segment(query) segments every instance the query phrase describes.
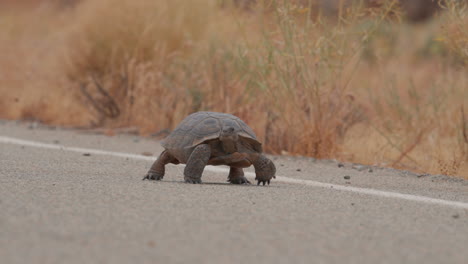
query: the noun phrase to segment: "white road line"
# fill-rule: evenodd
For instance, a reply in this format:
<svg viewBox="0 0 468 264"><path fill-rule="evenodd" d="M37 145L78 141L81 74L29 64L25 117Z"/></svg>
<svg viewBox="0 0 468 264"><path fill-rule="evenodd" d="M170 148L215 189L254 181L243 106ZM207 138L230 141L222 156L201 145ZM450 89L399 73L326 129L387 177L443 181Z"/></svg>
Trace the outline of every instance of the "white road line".
<svg viewBox="0 0 468 264"><path fill-rule="evenodd" d="M393 198L425 203L468 209L468 203L462 202L439 199L422 196L385 191L367 188L363 188L340 185L325 183L309 180L296 179L283 176L276 176L276 180L282 182L305 185L310 186L357 193L382 197ZM88 153L98 155L102 155L151 161L155 161L155 157L150 157L142 155L93 149L70 147L54 144L50 144L33 141L19 139L10 137L0 136L0 143L5 143L40 148L66 151L82 153ZM204 169L213 172L228 173L229 171L223 168L211 166L208 166ZM246 172L246 176L255 177L255 174L251 172Z"/></svg>

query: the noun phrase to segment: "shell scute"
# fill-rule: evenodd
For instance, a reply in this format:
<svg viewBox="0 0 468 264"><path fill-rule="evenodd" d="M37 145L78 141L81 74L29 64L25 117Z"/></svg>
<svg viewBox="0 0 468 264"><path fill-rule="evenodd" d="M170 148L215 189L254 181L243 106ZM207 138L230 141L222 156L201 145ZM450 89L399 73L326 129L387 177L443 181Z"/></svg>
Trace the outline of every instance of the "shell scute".
<svg viewBox="0 0 468 264"><path fill-rule="evenodd" d="M245 140L249 142L249 144L254 145L254 149L260 152L262 151L261 144L257 139L255 134L251 128L247 124L237 117L230 114L211 112L196 112L186 117L167 138L164 139L161 144L165 149L179 149L193 147L206 141L218 138L223 126L229 126L234 128L238 132L241 137L241 140Z"/></svg>

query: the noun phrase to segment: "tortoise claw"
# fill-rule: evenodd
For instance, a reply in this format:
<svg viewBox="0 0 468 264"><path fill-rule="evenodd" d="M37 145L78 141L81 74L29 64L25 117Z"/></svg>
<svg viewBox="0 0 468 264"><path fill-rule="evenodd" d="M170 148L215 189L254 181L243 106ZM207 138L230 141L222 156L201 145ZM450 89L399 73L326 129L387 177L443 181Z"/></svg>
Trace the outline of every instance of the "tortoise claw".
<svg viewBox="0 0 468 264"><path fill-rule="evenodd" d="M251 182L249 180L242 176L242 177L232 179L228 179L227 182L229 182L233 184L251 184Z"/></svg>
<svg viewBox="0 0 468 264"><path fill-rule="evenodd" d="M268 186L270 184L270 180L257 180L257 185L260 185L261 182L264 187L268 182Z"/></svg>
<svg viewBox="0 0 468 264"><path fill-rule="evenodd" d="M185 177L184 180L186 183L196 184L200 184L202 183L201 179L197 178L191 178Z"/></svg>
<svg viewBox="0 0 468 264"><path fill-rule="evenodd" d="M142 180L158 180L156 181L163 179L163 175L161 175L157 173L152 172L148 172L144 177Z"/></svg>

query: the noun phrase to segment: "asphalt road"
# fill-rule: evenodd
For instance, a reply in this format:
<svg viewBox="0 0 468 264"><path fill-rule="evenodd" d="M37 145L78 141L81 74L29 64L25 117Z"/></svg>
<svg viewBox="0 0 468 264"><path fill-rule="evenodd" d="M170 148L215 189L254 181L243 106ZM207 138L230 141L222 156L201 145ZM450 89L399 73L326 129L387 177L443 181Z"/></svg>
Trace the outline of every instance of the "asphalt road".
<svg viewBox="0 0 468 264"><path fill-rule="evenodd" d="M205 171L202 185L183 184L182 166L169 166L163 181L159 182L141 180L155 158L132 154L152 153L156 155L162 150L157 141L129 135L105 136L69 130L38 127L28 124L0 121L0 263L11 263L425 263L468 263L468 181L441 176L423 176L387 169L357 170L348 165L339 168L335 162L300 158L274 157L280 177L269 186L239 186L226 184L227 172L210 168ZM83 148L64 148L60 146Z"/></svg>

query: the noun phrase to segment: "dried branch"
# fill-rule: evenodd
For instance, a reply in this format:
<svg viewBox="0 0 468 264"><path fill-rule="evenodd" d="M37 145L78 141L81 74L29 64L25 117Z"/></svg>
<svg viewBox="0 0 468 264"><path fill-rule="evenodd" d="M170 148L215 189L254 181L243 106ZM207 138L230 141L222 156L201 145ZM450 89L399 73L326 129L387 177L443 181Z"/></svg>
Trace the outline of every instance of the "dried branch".
<svg viewBox="0 0 468 264"><path fill-rule="evenodd" d="M82 93L85 97L96 110L105 117L114 118L118 117L120 114L120 110L116 102L108 92L103 88L102 84L98 81L94 75L90 75L95 85L97 91L101 98L97 98L92 96L88 89L88 83L84 82L80 84L80 89Z"/></svg>

